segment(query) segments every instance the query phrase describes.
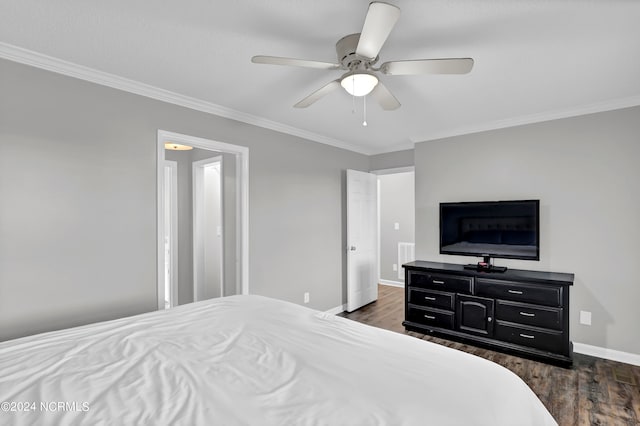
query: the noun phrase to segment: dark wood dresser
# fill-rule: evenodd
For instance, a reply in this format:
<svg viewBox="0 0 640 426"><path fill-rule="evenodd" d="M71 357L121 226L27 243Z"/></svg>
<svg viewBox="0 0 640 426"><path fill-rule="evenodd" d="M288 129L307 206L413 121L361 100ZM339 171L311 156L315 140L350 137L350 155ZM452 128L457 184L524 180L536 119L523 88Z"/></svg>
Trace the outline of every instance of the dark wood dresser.
<svg viewBox="0 0 640 426"><path fill-rule="evenodd" d="M461 340L567 367L572 365L572 344L569 338L569 289L575 279L573 274L510 269L505 272L487 272L465 269L463 265L418 261L403 265L405 272L405 320L403 324L406 329L423 333L430 333Z"/></svg>

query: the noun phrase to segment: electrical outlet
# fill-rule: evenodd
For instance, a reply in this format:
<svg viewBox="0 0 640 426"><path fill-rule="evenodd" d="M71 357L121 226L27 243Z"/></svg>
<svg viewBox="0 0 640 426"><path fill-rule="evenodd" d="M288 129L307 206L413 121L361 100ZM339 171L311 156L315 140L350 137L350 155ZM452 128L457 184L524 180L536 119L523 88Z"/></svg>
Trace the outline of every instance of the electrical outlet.
<svg viewBox="0 0 640 426"><path fill-rule="evenodd" d="M587 325L591 326L592 317L592 313L589 311L580 311L580 324Z"/></svg>
<svg viewBox="0 0 640 426"><path fill-rule="evenodd" d="M305 304L309 303L310 297L310 296L309 292L305 292L304 295L304 302Z"/></svg>
<svg viewBox="0 0 640 426"><path fill-rule="evenodd" d="M397 271L398 270L398 266L397 264L393 264L392 267L393 271Z"/></svg>

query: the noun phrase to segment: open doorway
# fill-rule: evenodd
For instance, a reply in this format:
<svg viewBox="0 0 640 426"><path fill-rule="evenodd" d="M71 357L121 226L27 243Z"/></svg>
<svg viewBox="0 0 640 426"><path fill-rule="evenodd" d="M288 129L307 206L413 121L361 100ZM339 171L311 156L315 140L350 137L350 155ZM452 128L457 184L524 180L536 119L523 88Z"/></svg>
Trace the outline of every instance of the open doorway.
<svg viewBox="0 0 640 426"><path fill-rule="evenodd" d="M248 148L159 130L158 135L158 286L158 308L162 309L214 297L237 294L248 294ZM171 208L168 198L175 199L177 207ZM176 166L169 171L168 161L174 162ZM172 179L176 179L175 189L169 189L173 186Z"/></svg>
<svg viewBox="0 0 640 426"><path fill-rule="evenodd" d="M404 272L402 264L415 260L415 175L413 166L393 169L379 170L372 173L378 174L378 225L379 247L378 251L379 279L380 284L395 286L404 286Z"/></svg>

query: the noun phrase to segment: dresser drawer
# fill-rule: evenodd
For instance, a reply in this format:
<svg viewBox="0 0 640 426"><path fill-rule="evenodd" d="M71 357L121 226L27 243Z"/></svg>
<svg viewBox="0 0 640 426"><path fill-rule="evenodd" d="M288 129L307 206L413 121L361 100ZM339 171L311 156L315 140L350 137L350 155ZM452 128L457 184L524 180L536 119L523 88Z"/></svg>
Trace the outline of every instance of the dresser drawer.
<svg viewBox="0 0 640 426"><path fill-rule="evenodd" d="M562 291L561 287L547 286L532 284L527 284L516 282L478 278L476 281L476 295L521 302L525 302L550 306L561 306L562 295Z"/></svg>
<svg viewBox="0 0 640 426"><path fill-rule="evenodd" d="M454 325L454 312L449 312L436 309L432 309L413 305L408 305L408 317L409 321L430 326L449 329L453 329Z"/></svg>
<svg viewBox="0 0 640 426"><path fill-rule="evenodd" d="M515 302L510 302L502 300L498 300L496 304L496 318L500 320L546 328L558 330L562 330L562 316L563 312L562 308L557 308L526 304Z"/></svg>
<svg viewBox="0 0 640 426"><path fill-rule="evenodd" d="M506 324L498 320L494 331L494 335L497 339L550 352L561 353L564 349L564 337L561 331L544 330L518 326L513 324Z"/></svg>
<svg viewBox="0 0 640 426"><path fill-rule="evenodd" d="M410 271L408 275L408 285L418 287L434 289L444 291L458 292L459 293L470 294L473 278L469 277L450 275L444 275L427 273Z"/></svg>
<svg viewBox="0 0 640 426"><path fill-rule="evenodd" d="M454 310L455 293L442 292L434 290L428 290L410 287L408 294L408 302L412 304L449 310Z"/></svg>

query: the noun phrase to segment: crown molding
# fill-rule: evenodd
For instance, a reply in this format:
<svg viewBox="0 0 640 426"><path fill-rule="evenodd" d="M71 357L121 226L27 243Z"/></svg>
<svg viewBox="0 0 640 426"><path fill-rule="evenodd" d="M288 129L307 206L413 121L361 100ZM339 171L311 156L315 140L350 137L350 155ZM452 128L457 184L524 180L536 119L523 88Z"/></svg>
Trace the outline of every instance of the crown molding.
<svg viewBox="0 0 640 426"><path fill-rule="evenodd" d="M585 105L572 108L561 109L517 117L485 123L473 126L461 127L447 131L429 135L427 138L420 141L415 140L415 143L426 142L451 137L513 127L567 118L609 111L632 107L640 106L640 95L623 98L619 98Z"/></svg>
<svg viewBox="0 0 640 426"><path fill-rule="evenodd" d="M548 121L632 107L640 105L640 95L630 97L613 99L572 108L561 109L490 122L471 126L465 126L445 131L412 138L407 142L383 148L367 148L250 114L199 99L183 95L143 83L53 57L6 43L0 41L0 58L46 70L161 101L275 131L366 155L374 155L414 148L415 143L425 142L440 139Z"/></svg>
<svg viewBox="0 0 640 426"><path fill-rule="evenodd" d="M412 141L403 142L396 144L390 145L383 148L373 148L369 151L368 155L375 155L407 150L411 150L415 148L415 143Z"/></svg>
<svg viewBox="0 0 640 426"><path fill-rule="evenodd" d="M222 106L214 103L183 95L136 81L53 57L6 43L0 41L0 58L23 64L120 90L195 110L294 136L370 156L371 152L363 147L257 116Z"/></svg>

